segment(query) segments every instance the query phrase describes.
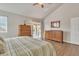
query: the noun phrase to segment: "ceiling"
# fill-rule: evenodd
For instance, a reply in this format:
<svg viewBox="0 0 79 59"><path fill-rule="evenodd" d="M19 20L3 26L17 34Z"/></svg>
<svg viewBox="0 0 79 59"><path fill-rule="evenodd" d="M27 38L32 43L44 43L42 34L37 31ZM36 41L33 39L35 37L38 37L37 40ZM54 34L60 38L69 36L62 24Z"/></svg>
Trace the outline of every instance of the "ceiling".
<svg viewBox="0 0 79 59"><path fill-rule="evenodd" d="M54 12L57 8L61 6L63 4L57 3L45 3L45 7L43 8L41 8L33 6L33 3L3 3L1 4L0 5L0 10L6 11L12 13L13 13L24 16L31 18L34 18L38 20L39 19L43 19L48 16L51 12Z"/></svg>

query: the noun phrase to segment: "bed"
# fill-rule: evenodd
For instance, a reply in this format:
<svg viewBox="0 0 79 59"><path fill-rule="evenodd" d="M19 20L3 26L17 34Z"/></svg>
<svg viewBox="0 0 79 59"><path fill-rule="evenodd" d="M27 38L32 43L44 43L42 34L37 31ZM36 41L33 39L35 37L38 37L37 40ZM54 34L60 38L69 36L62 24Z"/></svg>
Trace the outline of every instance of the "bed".
<svg viewBox="0 0 79 59"><path fill-rule="evenodd" d="M14 38L10 38L6 39L5 43L6 45L6 49L4 50L6 50L4 54L0 54L2 55L5 56L55 56L56 54L55 50L53 46L53 45L48 42L41 40L34 39L30 37L16 37Z"/></svg>

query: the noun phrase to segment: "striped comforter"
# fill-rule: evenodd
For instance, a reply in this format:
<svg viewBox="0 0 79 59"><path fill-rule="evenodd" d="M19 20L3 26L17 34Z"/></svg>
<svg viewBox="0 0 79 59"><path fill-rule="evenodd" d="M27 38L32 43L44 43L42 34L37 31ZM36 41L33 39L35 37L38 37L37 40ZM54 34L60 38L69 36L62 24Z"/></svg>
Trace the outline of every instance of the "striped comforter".
<svg viewBox="0 0 79 59"><path fill-rule="evenodd" d="M4 55L9 56L51 56L56 55L55 51L52 45L48 42L40 40L35 39L28 37L18 37L14 38L10 38L7 40L6 41L6 49L7 47L6 52Z"/></svg>

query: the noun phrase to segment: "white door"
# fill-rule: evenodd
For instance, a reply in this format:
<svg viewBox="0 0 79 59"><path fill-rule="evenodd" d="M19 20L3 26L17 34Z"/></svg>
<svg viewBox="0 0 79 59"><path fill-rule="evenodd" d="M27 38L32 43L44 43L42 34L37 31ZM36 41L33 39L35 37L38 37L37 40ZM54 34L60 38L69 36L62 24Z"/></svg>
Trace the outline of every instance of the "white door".
<svg viewBox="0 0 79 59"><path fill-rule="evenodd" d="M75 18L71 19L71 42L75 44L79 44L79 18Z"/></svg>

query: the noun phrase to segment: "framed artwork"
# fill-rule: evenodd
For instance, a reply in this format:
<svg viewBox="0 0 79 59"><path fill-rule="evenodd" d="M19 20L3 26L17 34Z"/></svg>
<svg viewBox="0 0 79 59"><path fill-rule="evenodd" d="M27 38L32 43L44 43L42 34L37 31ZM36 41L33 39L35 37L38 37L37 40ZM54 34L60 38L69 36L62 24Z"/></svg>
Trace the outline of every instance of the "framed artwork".
<svg viewBox="0 0 79 59"><path fill-rule="evenodd" d="M51 24L51 28L60 28L60 21L52 21Z"/></svg>

